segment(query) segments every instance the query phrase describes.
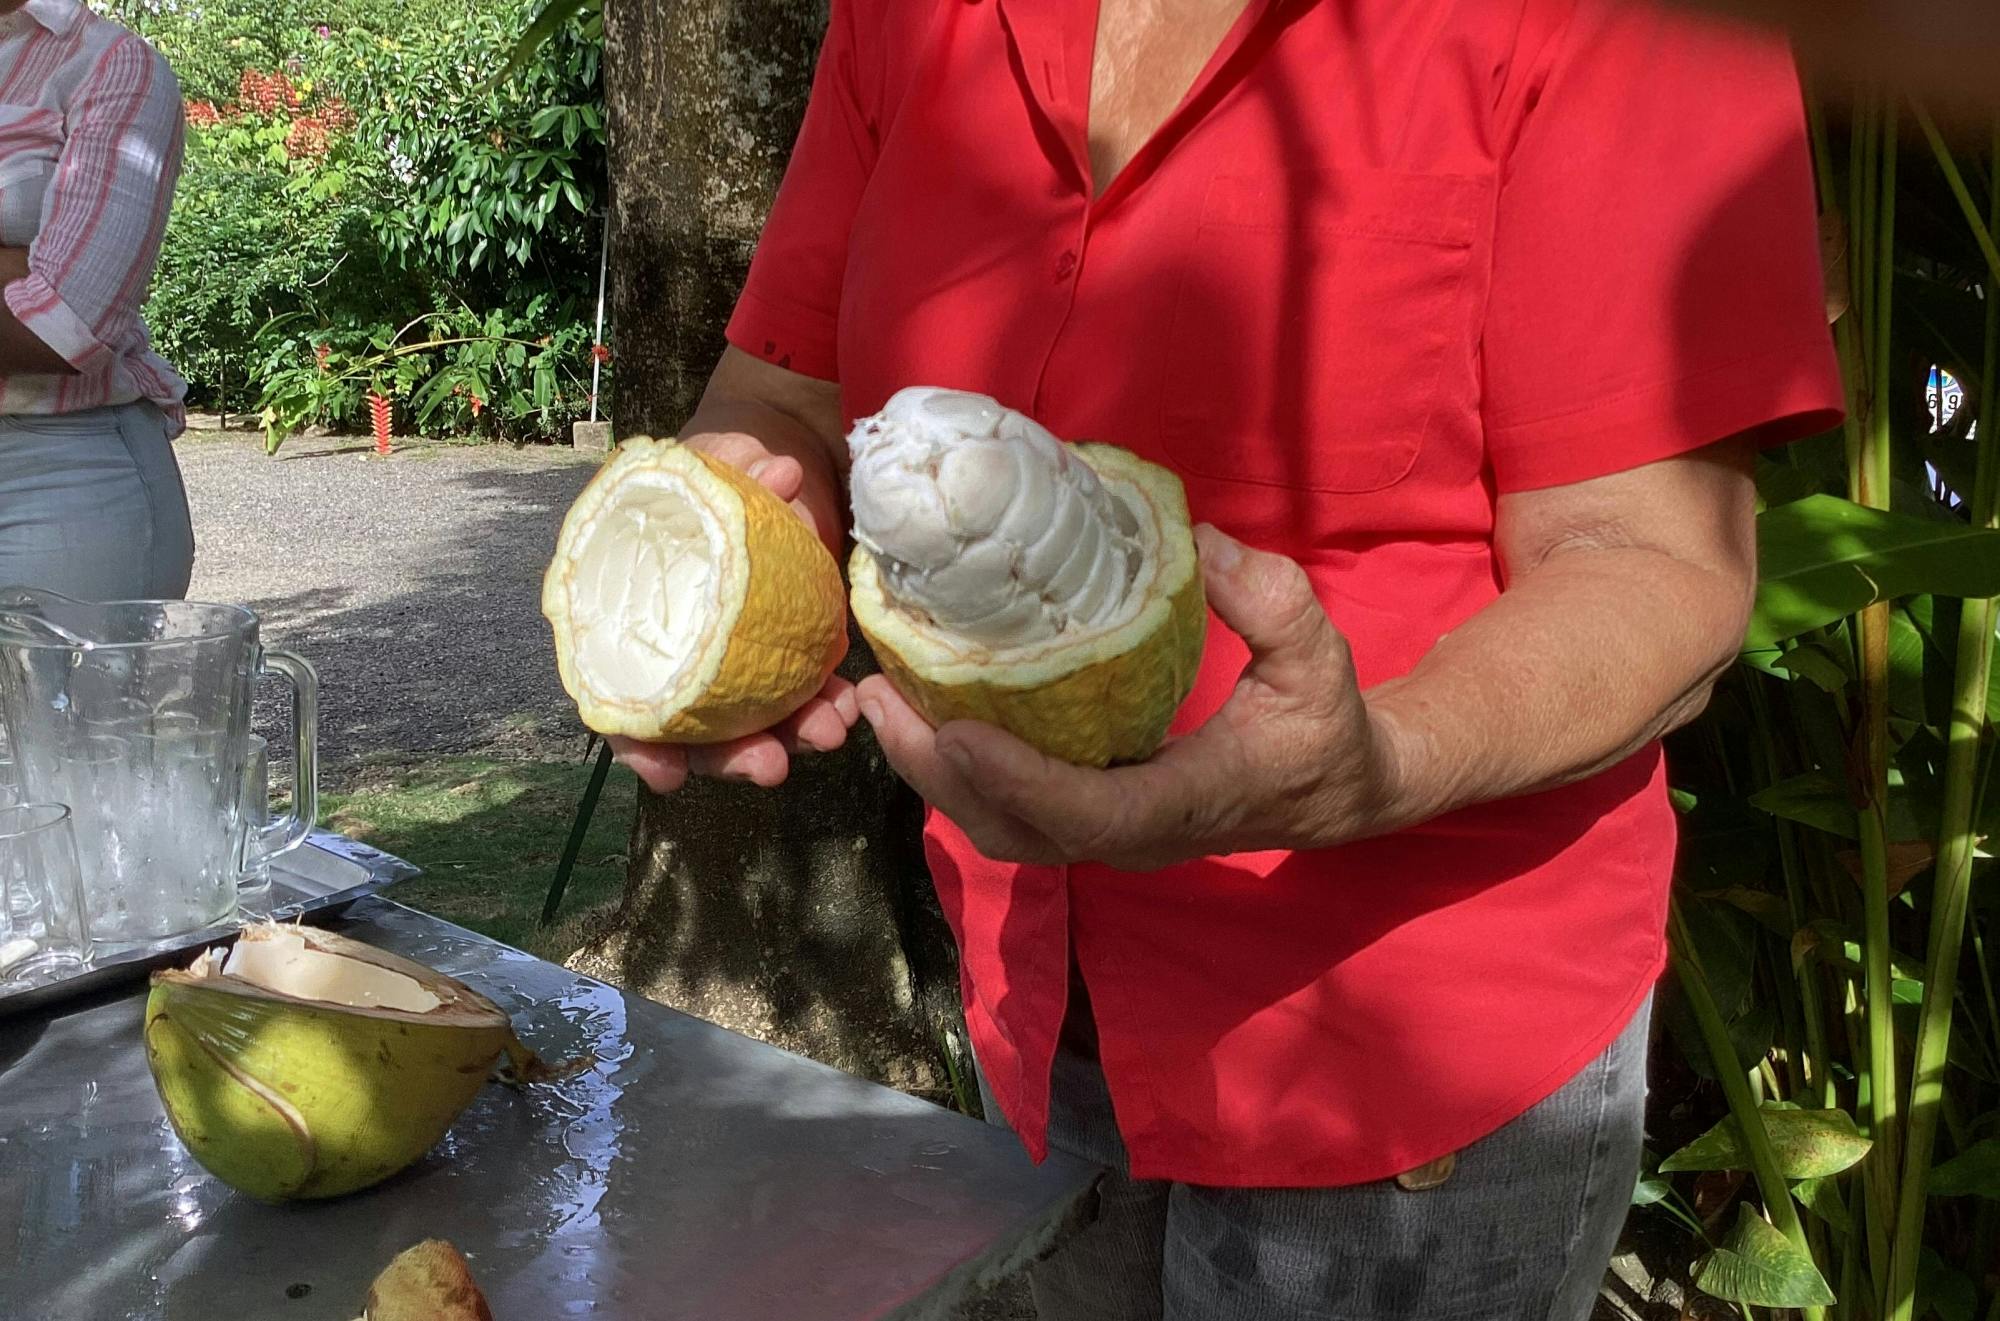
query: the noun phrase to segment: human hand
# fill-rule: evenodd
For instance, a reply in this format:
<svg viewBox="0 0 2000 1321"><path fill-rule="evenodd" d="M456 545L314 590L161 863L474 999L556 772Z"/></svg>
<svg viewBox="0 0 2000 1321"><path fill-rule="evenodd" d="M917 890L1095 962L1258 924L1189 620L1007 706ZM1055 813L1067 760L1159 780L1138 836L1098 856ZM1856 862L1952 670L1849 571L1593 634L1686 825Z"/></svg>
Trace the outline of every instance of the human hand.
<svg viewBox="0 0 2000 1321"><path fill-rule="evenodd" d="M884 678L872 675L859 686L857 698L893 766L924 798L959 826L983 854L996 860L1044 864L1096 861L1126 870L1148 870L1195 858L1247 850L1322 847L1376 833L1394 823L1394 730L1372 716L1358 686L1348 645L1329 622L1300 566L1285 557L1252 551L1209 526L1196 530L1208 601L1218 617L1247 642L1252 657L1231 697L1211 719L1190 735L1169 741L1145 763L1099 770L1060 763L994 726L954 721L934 731Z"/></svg>
<svg viewBox="0 0 2000 1321"><path fill-rule="evenodd" d="M853 683L836 674L799 710L771 730L716 744L665 744L612 735L608 740L618 761L632 768L654 792L671 793L682 787L691 776L706 776L773 787L786 780L792 756L813 752L828 752L840 748L859 715ZM743 433L706 433L687 437L684 443L748 473L784 501L829 545L836 545L842 530L821 527L800 497L805 471L797 459L773 455L755 438Z"/></svg>

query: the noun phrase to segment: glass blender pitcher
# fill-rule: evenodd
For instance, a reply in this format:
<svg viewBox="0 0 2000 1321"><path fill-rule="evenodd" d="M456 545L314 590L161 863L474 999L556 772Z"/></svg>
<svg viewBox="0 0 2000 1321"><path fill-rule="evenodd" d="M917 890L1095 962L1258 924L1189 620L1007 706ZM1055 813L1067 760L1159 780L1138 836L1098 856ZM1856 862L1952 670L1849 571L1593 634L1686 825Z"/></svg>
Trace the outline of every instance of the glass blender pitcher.
<svg viewBox="0 0 2000 1321"><path fill-rule="evenodd" d="M130 946L198 930L229 917L236 904L239 860L248 851L271 857L303 844L316 814L316 675L303 658L260 647L256 615L240 606L147 600L89 605L35 589L0 589L0 705L23 799L68 804L73 815L91 937L101 945ZM296 762L292 811L244 837L241 801L253 684L274 675L290 685Z"/></svg>

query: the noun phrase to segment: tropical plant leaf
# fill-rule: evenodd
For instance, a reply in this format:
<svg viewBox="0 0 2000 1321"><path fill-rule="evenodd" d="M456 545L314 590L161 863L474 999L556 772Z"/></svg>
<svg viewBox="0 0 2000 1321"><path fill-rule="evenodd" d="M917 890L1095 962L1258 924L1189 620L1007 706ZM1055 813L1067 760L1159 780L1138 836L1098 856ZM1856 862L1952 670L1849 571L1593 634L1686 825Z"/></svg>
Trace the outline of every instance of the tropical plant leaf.
<svg viewBox="0 0 2000 1321"><path fill-rule="evenodd" d="M1796 647L1777 656L1771 663L1773 668L1813 682L1826 692L1839 692L1851 681L1848 670L1826 645L1814 643ZM1921 648L1921 638L1916 645Z"/></svg>
<svg viewBox="0 0 2000 1321"><path fill-rule="evenodd" d="M1976 1196L2000 1201L2000 1138L1988 1138L1973 1145L1951 1160L1931 1169L1927 1185L1928 1193L1940 1196Z"/></svg>
<svg viewBox="0 0 2000 1321"><path fill-rule="evenodd" d="M1920 1256L1916 1286L1916 1307L1913 1314L1922 1317L1934 1312L1941 1321L1975 1321L1978 1305L1977 1287L1972 1277L1946 1263L1935 1249L1926 1247Z"/></svg>
<svg viewBox="0 0 2000 1321"><path fill-rule="evenodd" d="M544 43L572 19L597 8L602 0L549 0L511 49L502 67L487 84L487 90L493 90L505 84L532 59Z"/></svg>
<svg viewBox="0 0 2000 1321"><path fill-rule="evenodd" d="M1837 1110L1807 1110L1768 1104L1761 1108L1764 1126L1786 1179L1818 1179L1839 1173L1858 1163L1872 1146L1871 1139L1859 1133L1849 1115ZM1732 1115L1660 1163L1661 1173L1695 1170L1751 1169L1749 1153L1736 1118Z"/></svg>
<svg viewBox="0 0 2000 1321"><path fill-rule="evenodd" d="M2000 532L1863 507L1833 495L1820 494L1767 509L1758 519L1760 582L1745 647L1766 646L1833 622L1876 602L1924 592L1957 597L2000 595Z"/></svg>
<svg viewBox="0 0 2000 1321"><path fill-rule="evenodd" d="M1845 1199L1837 1182L1830 1177L1800 1180L1793 1187L1794 1197L1810 1212L1835 1232L1844 1235L1852 1232L1852 1222Z"/></svg>
<svg viewBox="0 0 2000 1321"><path fill-rule="evenodd" d="M1795 1245L1746 1203L1741 1203L1737 1222L1726 1241L1695 1263L1693 1280L1702 1291L1721 1300L1759 1306L1792 1308L1828 1305L1836 1299L1808 1253Z"/></svg>
<svg viewBox="0 0 2000 1321"><path fill-rule="evenodd" d="M1749 800L1753 806L1771 814L1847 839L1855 839L1859 833L1856 813L1845 786L1831 775L1815 771L1780 781L1751 796Z"/></svg>

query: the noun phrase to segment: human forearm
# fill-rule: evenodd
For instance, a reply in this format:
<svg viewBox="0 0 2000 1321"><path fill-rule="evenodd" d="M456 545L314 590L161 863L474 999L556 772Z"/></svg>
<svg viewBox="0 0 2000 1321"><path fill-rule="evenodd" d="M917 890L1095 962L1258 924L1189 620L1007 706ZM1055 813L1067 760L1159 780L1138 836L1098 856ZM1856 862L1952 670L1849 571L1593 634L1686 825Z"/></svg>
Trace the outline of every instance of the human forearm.
<svg viewBox="0 0 2000 1321"><path fill-rule="evenodd" d="M1560 553L1440 642L1411 673L1364 695L1388 775L1376 820L1367 833L1408 825L1472 804L1554 788L1607 769L1700 712L1712 684L1738 651L1749 603L1747 586L1722 570L1693 564L1656 549L1629 547Z"/></svg>
<svg viewBox="0 0 2000 1321"><path fill-rule="evenodd" d="M845 451L840 436L838 385L813 380L755 360L730 348L715 371L696 410L679 434L684 442L748 469L764 456L795 461L802 474L793 501L830 545L838 548L848 522L842 490Z"/></svg>
<svg viewBox="0 0 2000 1321"><path fill-rule="evenodd" d="M0 374L74 374L75 368L25 326L4 303L0 301ZM20 247L0 247L0 288L26 276L29 270L27 249Z"/></svg>

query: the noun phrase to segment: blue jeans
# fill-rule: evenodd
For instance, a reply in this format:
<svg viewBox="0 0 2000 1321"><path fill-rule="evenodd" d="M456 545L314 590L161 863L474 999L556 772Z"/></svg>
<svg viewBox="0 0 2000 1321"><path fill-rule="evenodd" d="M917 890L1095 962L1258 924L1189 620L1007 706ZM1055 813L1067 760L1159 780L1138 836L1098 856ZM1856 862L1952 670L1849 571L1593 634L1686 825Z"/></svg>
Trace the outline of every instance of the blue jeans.
<svg viewBox="0 0 2000 1321"><path fill-rule="evenodd" d="M1234 1189L1131 1179L1085 1008L1066 1023L1053 1070L1049 1139L1053 1146L1111 1167L1099 1188L1098 1216L1030 1271L1039 1321L1587 1321L1626 1215L1640 1165L1650 1001L1608 1049L1553 1095L1497 1131L1459 1151L1444 1182L1414 1192L1391 1180L1346 1188ZM981 1079L987 1115L1002 1123Z"/></svg>
<svg viewBox="0 0 2000 1321"><path fill-rule="evenodd" d="M30 586L86 601L178 598L185 594L192 569L193 543L188 503L162 413L143 401L56 416L0 415L0 586Z"/></svg>

